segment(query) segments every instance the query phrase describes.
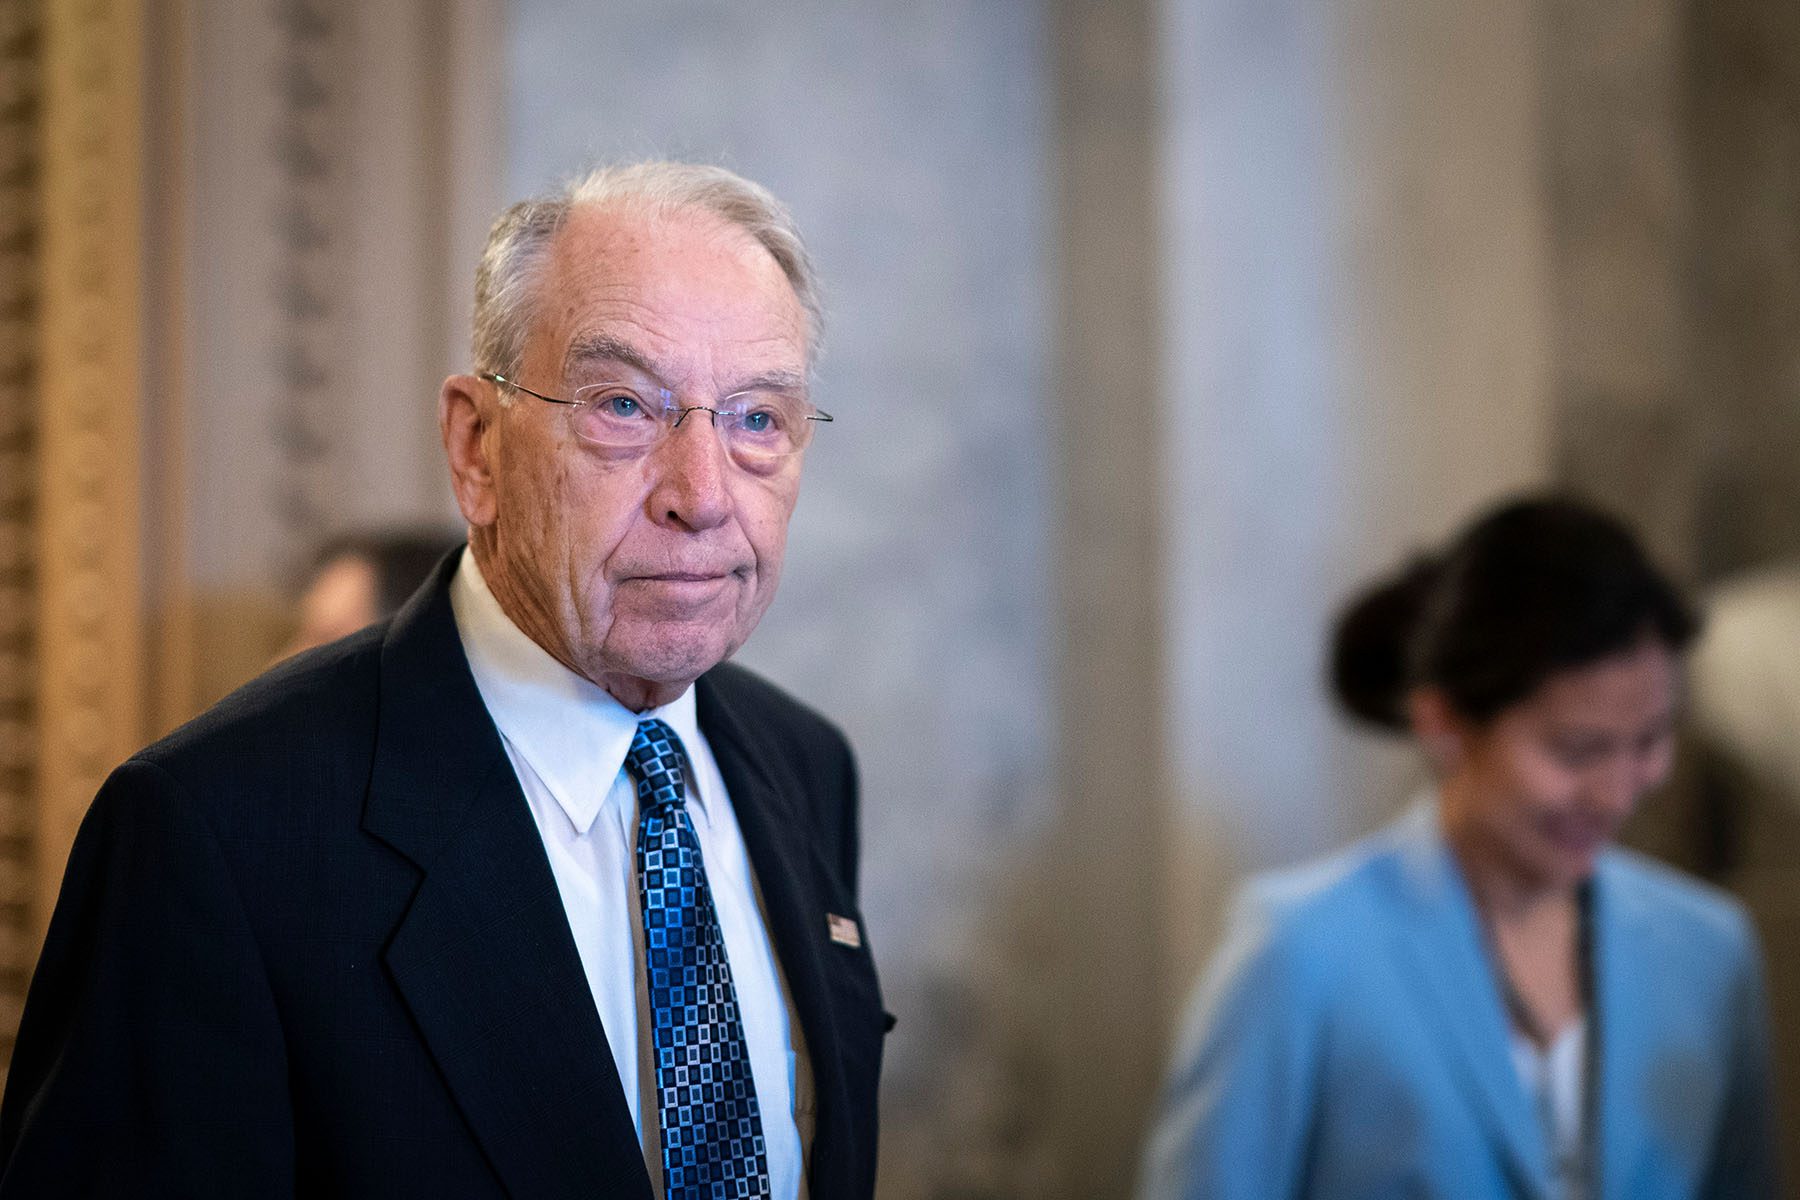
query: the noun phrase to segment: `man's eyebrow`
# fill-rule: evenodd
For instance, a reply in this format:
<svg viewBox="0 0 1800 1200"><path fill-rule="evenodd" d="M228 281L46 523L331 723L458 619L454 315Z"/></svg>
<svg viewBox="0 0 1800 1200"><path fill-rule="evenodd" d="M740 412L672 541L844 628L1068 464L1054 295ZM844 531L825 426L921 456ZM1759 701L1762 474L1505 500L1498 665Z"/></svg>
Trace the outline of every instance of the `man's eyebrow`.
<svg viewBox="0 0 1800 1200"><path fill-rule="evenodd" d="M566 378L577 365L594 360L607 360L622 363L643 374L662 381L661 374L647 356L628 343L608 335L596 334L576 338L565 353L564 368Z"/></svg>
<svg viewBox="0 0 1800 1200"><path fill-rule="evenodd" d="M808 374L803 370L775 369L761 373L738 385L735 390L739 391L760 390L764 389L782 391L806 391L808 384Z"/></svg>

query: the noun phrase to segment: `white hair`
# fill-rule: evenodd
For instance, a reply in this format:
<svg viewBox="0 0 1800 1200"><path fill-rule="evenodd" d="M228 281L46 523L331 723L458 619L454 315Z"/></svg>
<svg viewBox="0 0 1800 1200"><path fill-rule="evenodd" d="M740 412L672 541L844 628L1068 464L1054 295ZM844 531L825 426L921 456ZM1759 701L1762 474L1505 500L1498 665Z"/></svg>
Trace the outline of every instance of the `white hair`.
<svg viewBox="0 0 1800 1200"><path fill-rule="evenodd" d="M598 167L549 194L515 202L493 224L476 273L472 350L476 369L508 375L518 371L528 330L535 314L538 286L554 237L574 210L630 201L665 210L694 209L708 212L746 231L771 254L783 272L808 318L808 346L816 348L822 329L822 312L814 270L790 211L766 189L720 166L658 161Z"/></svg>

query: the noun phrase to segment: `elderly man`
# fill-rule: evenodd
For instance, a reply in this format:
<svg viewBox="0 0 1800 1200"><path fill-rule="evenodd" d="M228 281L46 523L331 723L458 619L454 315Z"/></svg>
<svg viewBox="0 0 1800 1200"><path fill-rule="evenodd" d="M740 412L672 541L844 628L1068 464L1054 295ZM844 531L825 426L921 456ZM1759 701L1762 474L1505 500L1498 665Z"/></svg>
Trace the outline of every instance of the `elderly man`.
<svg viewBox="0 0 1800 1200"><path fill-rule="evenodd" d="M856 774L845 740L828 722L749 672L723 663L747 638L775 594L804 451L820 421L806 389L818 314L810 266L785 210L760 188L719 169L650 163L597 172L554 198L517 204L496 224L477 277L476 373L448 379L439 399L441 433L470 540L391 622L291 660L118 769L98 796L78 840L24 1018L0 1119L1 1195L434 1197L865 1197L873 1193L876 1085L887 1021L857 907Z"/></svg>

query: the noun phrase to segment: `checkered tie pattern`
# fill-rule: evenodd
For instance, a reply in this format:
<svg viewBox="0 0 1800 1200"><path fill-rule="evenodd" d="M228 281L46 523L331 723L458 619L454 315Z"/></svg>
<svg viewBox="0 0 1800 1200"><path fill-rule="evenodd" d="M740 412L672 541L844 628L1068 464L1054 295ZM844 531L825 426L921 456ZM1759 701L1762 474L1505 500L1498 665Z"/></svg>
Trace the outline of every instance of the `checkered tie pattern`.
<svg viewBox="0 0 1800 1200"><path fill-rule="evenodd" d="M666 1200L766 1200L771 1194L765 1143L740 1014L719 922L711 899L696 833L685 806L687 757L678 736L665 722L652 718L639 723L625 763L636 782L640 816L637 857L657 1079Z"/></svg>

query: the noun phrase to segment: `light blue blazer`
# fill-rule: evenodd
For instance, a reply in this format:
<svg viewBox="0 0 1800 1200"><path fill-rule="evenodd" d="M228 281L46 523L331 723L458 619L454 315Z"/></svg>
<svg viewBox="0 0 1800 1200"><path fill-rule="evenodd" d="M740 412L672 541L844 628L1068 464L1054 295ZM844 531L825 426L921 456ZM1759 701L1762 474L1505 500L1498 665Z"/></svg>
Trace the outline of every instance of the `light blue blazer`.
<svg viewBox="0 0 1800 1200"><path fill-rule="evenodd" d="M1241 892L1225 943L1201 981L1186 1019L1141 1179L1141 1200L1424 1200L1553 1200L1547 1139L1511 1059L1508 1022L1470 895L1439 830L1434 805L1423 803L1390 828L1321 863L1258 878ZM1602 855L1593 881L1594 1033L1597 1037L1597 1200L1759 1200L1776 1195L1768 1036L1759 954L1743 910L1723 894L1634 854L1614 849Z"/></svg>

